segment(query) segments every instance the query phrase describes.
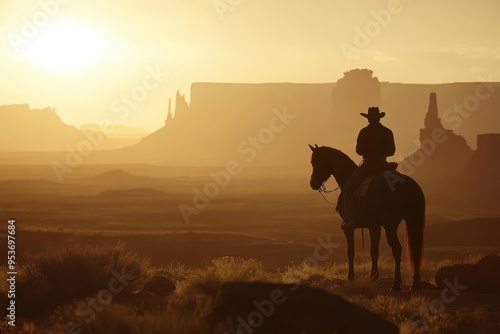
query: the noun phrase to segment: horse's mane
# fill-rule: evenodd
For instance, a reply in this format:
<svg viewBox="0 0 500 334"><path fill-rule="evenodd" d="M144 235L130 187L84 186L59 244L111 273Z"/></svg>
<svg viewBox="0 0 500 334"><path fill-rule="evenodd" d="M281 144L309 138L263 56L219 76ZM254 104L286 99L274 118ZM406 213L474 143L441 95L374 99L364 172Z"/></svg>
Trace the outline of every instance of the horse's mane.
<svg viewBox="0 0 500 334"><path fill-rule="evenodd" d="M339 150L331 147L325 146L320 147L332 152L335 158L337 163L339 163L342 169L355 167L357 166L355 162L346 154Z"/></svg>
<svg viewBox="0 0 500 334"><path fill-rule="evenodd" d="M352 172L356 169L357 165L355 163L348 155L337 149L325 146L323 146L318 148L326 154L331 157L333 165L335 169L335 175L336 180L339 185L344 186L344 184L349 178ZM340 193L335 210L340 213L344 210L344 198Z"/></svg>

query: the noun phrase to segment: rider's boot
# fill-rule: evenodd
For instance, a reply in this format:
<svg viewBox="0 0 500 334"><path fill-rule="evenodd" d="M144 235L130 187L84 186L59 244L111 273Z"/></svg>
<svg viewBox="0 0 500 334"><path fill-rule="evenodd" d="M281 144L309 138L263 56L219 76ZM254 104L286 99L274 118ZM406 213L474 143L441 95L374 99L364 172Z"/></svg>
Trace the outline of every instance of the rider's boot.
<svg viewBox="0 0 500 334"><path fill-rule="evenodd" d="M346 220L342 223L341 228L343 230L354 230L355 228L355 222L352 220Z"/></svg>

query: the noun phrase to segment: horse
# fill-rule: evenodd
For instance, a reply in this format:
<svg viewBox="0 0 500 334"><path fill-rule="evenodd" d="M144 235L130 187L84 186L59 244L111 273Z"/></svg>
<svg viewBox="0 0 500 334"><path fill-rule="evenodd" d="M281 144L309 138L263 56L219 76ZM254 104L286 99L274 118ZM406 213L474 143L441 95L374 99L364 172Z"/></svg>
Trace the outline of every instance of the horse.
<svg viewBox="0 0 500 334"><path fill-rule="evenodd" d="M419 290L420 280L420 270L423 259L425 220L425 197L422 190L415 180L408 176L395 171L385 171L377 174L371 182L363 200L362 213L362 225L370 231L370 253L372 261L371 274L372 281L376 281L379 277L378 265L379 245L381 234L381 227L384 227L387 241L391 248L395 263L394 281L391 290L395 292L401 291L401 260L402 248L397 233L398 227L403 219L406 223L406 244L410 270L413 274L413 282L410 290ZM318 147L309 145L312 151L311 163L313 168L310 183L311 189L321 191L325 188L324 184L332 175L342 191L357 166L346 154L339 150L327 146ZM354 281L354 230L343 230L348 244L347 254L349 262L348 281ZM341 192L336 210L344 220L343 196Z"/></svg>

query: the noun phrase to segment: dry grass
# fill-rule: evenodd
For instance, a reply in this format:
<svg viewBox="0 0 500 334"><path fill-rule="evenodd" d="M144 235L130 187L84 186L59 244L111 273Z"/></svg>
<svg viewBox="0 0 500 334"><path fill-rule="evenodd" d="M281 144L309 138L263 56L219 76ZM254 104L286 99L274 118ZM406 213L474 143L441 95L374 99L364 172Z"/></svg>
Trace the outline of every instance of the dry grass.
<svg viewBox="0 0 500 334"><path fill-rule="evenodd" d="M97 294L100 290L107 289L110 282L115 276L124 273L133 277L124 288L123 293L132 293L141 290L144 284L150 277L152 271L149 260L125 249L123 244L119 243L113 246L91 247L78 245L58 249L47 253L28 256L26 265L19 268L16 283L16 290L17 315L32 318L45 315L55 307L69 303L76 298L81 298ZM7 287L5 283L6 268L3 268L0 274L2 284L0 294L2 301L6 300Z"/></svg>
<svg viewBox="0 0 500 334"><path fill-rule="evenodd" d="M425 296L417 295L407 299L392 295L378 295L369 279L361 278L344 286L334 286L330 284L332 279L345 279L346 266L330 263L317 267L304 264L288 267L276 273L266 272L260 262L254 259L226 257L209 260L203 268L189 269L182 266L172 266L153 270L146 259L125 251L122 245L104 248L77 248L33 257L30 266L26 267L20 282L26 290L25 302L34 295L40 302L54 293L53 302L62 305L43 319L19 321L18 333L62 333L69 322L76 322L83 333L139 333L144 334L165 333L208 334L205 320L212 310L219 287L224 282L238 280L244 281L255 280L290 283L299 281L324 288L329 291L341 295L350 301L361 305L399 325L402 332L407 334L426 333L500 333L500 324L490 319L488 312L482 308L447 310L441 313L424 312L431 302ZM138 279L127 291L132 292L139 290L152 273L167 275L176 282L177 288L174 294L163 299L161 309L143 311L116 301L106 306L91 321L87 321L76 313L77 306L110 278L109 273L111 268L130 267ZM382 259L380 266L382 276L392 277L392 261ZM452 263L442 262L427 263L424 270L428 277L432 277L438 267ZM36 292L36 287L40 286L39 279L50 288L44 293ZM59 290L55 289L56 284L62 284L68 280L76 280ZM363 265L358 265L356 269L361 273Z"/></svg>

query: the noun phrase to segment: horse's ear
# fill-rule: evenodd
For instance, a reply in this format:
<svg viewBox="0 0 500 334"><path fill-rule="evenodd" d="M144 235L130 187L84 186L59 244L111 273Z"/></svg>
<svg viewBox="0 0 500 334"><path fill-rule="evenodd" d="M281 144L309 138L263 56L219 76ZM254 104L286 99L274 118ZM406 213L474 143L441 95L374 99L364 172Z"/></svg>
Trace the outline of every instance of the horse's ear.
<svg viewBox="0 0 500 334"><path fill-rule="evenodd" d="M319 145L315 144L315 148L318 148L318 146Z"/></svg>
<svg viewBox="0 0 500 334"><path fill-rule="evenodd" d="M308 145L313 152L315 149L314 147L309 144Z"/></svg>

